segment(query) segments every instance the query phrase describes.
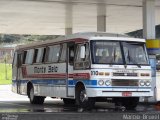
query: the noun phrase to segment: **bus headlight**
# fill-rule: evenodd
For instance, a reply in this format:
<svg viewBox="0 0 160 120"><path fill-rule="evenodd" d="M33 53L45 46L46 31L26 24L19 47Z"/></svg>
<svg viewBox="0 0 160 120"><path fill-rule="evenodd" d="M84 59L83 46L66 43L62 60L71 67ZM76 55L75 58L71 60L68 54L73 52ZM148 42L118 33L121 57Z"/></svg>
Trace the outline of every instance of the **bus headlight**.
<svg viewBox="0 0 160 120"><path fill-rule="evenodd" d="M150 81L146 81L145 84L146 86L150 86L151 82L150 84Z"/></svg>
<svg viewBox="0 0 160 120"><path fill-rule="evenodd" d="M103 80L99 80L98 83L100 86L104 85L104 81Z"/></svg>
<svg viewBox="0 0 160 120"><path fill-rule="evenodd" d="M145 84L145 83L142 79L139 83L140 86L144 86Z"/></svg>
<svg viewBox="0 0 160 120"><path fill-rule="evenodd" d="M111 85L111 81L109 80L108 79L105 83L106 87L107 86Z"/></svg>

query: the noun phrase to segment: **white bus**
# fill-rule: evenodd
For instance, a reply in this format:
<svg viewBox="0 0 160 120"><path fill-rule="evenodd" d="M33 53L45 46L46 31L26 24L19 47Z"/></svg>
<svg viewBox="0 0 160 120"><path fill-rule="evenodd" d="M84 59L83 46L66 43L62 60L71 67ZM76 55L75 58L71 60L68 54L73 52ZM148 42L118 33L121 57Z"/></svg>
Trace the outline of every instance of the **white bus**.
<svg viewBox="0 0 160 120"><path fill-rule="evenodd" d="M96 101L108 100L112 100L116 104L120 103L128 109L134 109L137 105L139 101L139 97L149 97L153 95L151 88L151 68L150 66L144 39L130 38L115 34L99 33L79 33L71 35L64 37L60 37L59 39L42 42L34 43L27 45L18 46L15 51L13 63L13 72L12 91L16 93L28 96L31 104L43 104L45 97L58 97L62 98L65 104L77 104L81 107L85 108L89 108L93 107Z"/></svg>

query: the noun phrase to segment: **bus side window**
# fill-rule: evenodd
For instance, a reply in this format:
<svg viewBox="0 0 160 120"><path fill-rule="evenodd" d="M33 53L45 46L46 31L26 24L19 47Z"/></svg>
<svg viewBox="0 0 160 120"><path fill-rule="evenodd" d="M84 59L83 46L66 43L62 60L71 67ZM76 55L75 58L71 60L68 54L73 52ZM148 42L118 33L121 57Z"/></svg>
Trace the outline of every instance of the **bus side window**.
<svg viewBox="0 0 160 120"><path fill-rule="evenodd" d="M52 45L54 46L49 46L48 58L48 62L58 62L60 54L60 45Z"/></svg>
<svg viewBox="0 0 160 120"><path fill-rule="evenodd" d="M67 45L65 42L62 46L61 54L60 58L60 62L65 62L66 61L66 57Z"/></svg>
<svg viewBox="0 0 160 120"><path fill-rule="evenodd" d="M35 63L43 63L45 60L46 48L37 48L39 49L35 49L35 53L33 61Z"/></svg>
<svg viewBox="0 0 160 120"><path fill-rule="evenodd" d="M22 64L25 64L27 53L27 51L24 51L23 53L23 57Z"/></svg>
<svg viewBox="0 0 160 120"><path fill-rule="evenodd" d="M29 49L31 50L28 50L26 57L25 64L32 64L33 61L34 49Z"/></svg>
<svg viewBox="0 0 160 120"><path fill-rule="evenodd" d="M73 65L74 59L74 46L70 46L72 47L69 47L69 62L72 66Z"/></svg>
<svg viewBox="0 0 160 120"><path fill-rule="evenodd" d="M17 52L15 52L14 55L13 62L13 66L17 66Z"/></svg>
<svg viewBox="0 0 160 120"><path fill-rule="evenodd" d="M85 52L85 61L89 61L89 56L90 58L89 54L90 56L89 51L89 45L87 44L85 44L86 51Z"/></svg>
<svg viewBox="0 0 160 120"><path fill-rule="evenodd" d="M46 52L46 48L43 49L42 59L42 63L46 62L45 61Z"/></svg>
<svg viewBox="0 0 160 120"><path fill-rule="evenodd" d="M86 69L84 68L89 68L90 63L89 62L89 57L90 59L89 55L90 57L89 50L89 45L87 44L79 44L77 47L76 53L75 66L76 69L80 69L81 68ZM84 58L81 58L81 49L83 45L85 48L85 54L84 52L85 56Z"/></svg>
<svg viewBox="0 0 160 120"><path fill-rule="evenodd" d="M23 58L23 54L21 53L20 52L17 56L17 67L20 67L22 64L23 60L22 56Z"/></svg>
<svg viewBox="0 0 160 120"><path fill-rule="evenodd" d="M38 54L39 49L35 49L34 52L33 63L34 63L38 62L36 61Z"/></svg>

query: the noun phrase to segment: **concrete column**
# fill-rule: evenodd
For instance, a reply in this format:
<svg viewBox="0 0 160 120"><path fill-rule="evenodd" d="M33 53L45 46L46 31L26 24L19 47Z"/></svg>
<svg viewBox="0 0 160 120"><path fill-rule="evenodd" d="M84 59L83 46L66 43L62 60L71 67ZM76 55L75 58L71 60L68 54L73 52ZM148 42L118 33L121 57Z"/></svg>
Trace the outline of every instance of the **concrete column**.
<svg viewBox="0 0 160 120"><path fill-rule="evenodd" d="M106 32L106 5L104 4L98 4L97 7L97 31L100 32Z"/></svg>
<svg viewBox="0 0 160 120"><path fill-rule="evenodd" d="M146 39L155 39L155 0L143 0L143 37Z"/></svg>
<svg viewBox="0 0 160 120"><path fill-rule="evenodd" d="M157 48L157 46L158 45L154 44L158 42L155 40L155 0L143 0L143 38L145 38L147 43L147 49L149 54L149 58L151 66L152 72L152 90L155 92L156 80L157 82L156 77L156 54L157 50L154 48ZM151 97L152 98L145 98L145 102L154 100L155 96ZM153 94L155 95L155 93Z"/></svg>
<svg viewBox="0 0 160 120"><path fill-rule="evenodd" d="M72 27L68 28L70 27L66 28L65 29L65 35L69 35L72 34Z"/></svg>
<svg viewBox="0 0 160 120"><path fill-rule="evenodd" d="M73 10L72 12L73 7L72 4L68 3L67 5L66 3L65 10L65 35L67 35L72 34L73 20Z"/></svg>

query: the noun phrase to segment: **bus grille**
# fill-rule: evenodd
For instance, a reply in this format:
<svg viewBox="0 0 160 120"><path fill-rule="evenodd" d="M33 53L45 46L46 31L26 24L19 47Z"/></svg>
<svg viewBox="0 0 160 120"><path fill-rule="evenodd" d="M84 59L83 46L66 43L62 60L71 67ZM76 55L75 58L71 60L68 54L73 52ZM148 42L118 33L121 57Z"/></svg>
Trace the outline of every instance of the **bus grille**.
<svg viewBox="0 0 160 120"><path fill-rule="evenodd" d="M136 73L113 73L113 76L138 76L138 74Z"/></svg>
<svg viewBox="0 0 160 120"><path fill-rule="evenodd" d="M139 86L139 84L138 80L127 80L115 79L117 80L113 79L112 82L112 86Z"/></svg>

